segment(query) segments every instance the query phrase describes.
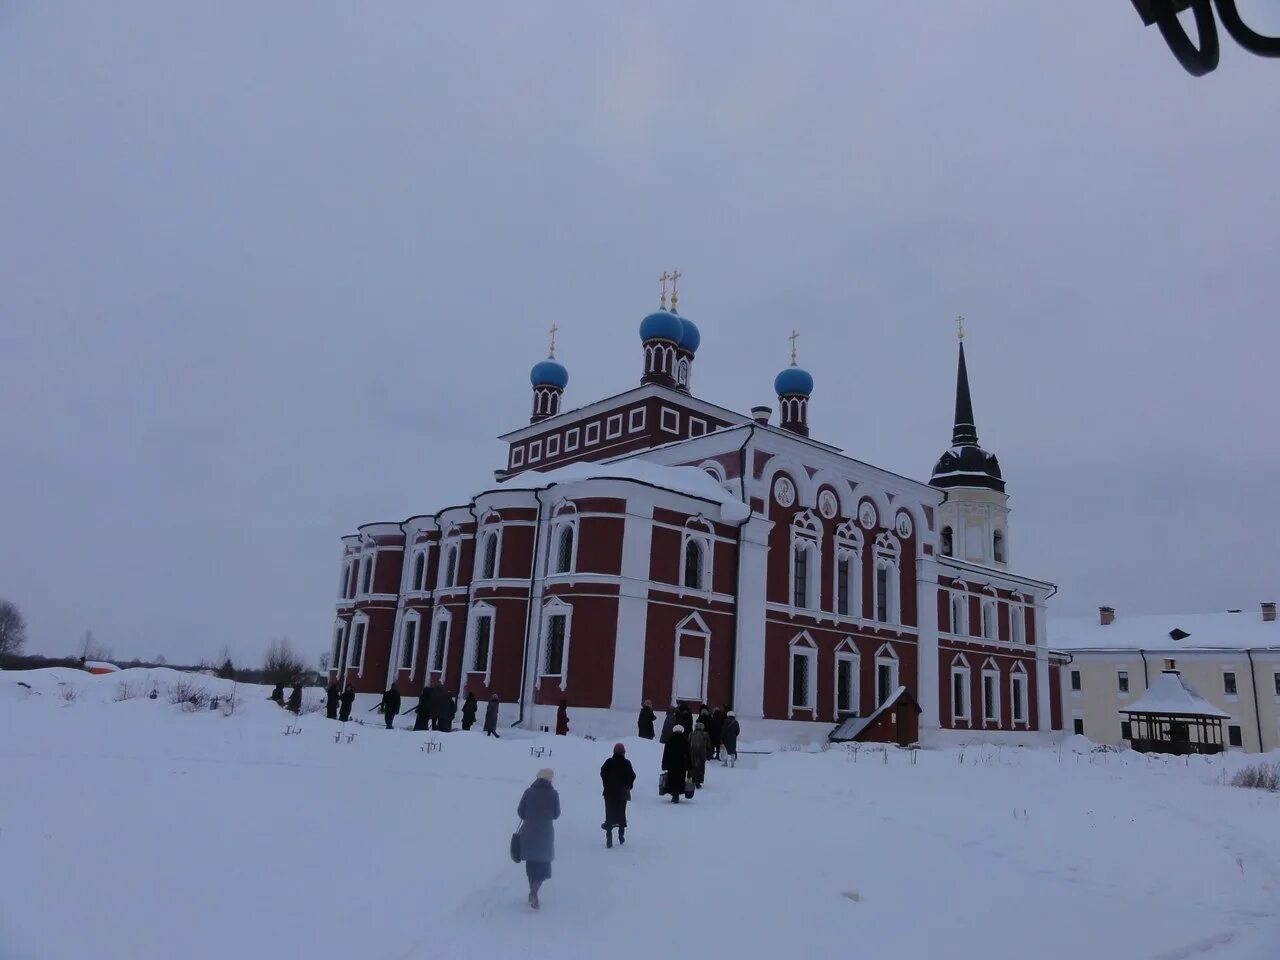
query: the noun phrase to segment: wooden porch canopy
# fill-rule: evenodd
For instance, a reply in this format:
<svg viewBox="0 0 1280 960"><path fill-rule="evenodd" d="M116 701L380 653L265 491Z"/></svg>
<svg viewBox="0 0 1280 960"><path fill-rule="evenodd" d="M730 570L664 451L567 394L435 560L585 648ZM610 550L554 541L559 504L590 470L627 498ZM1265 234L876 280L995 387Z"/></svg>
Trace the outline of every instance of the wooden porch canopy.
<svg viewBox="0 0 1280 960"><path fill-rule="evenodd" d="M1191 688L1177 670L1165 670L1139 699L1120 711L1131 724L1130 741L1135 751L1177 754L1221 752L1224 748L1222 721L1230 716L1207 701Z"/></svg>

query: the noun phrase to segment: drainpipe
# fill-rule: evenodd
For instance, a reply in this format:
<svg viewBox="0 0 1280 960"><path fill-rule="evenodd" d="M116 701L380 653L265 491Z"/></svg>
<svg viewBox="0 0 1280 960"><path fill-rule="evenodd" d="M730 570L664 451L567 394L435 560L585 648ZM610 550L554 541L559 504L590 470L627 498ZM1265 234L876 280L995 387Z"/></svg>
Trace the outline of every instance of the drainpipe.
<svg viewBox="0 0 1280 960"><path fill-rule="evenodd" d="M511 726L516 727L522 723L525 715L526 690L525 685L527 673L530 635L534 606L534 588L536 577L543 523L543 512L545 505L541 496L542 490L536 488L533 492L538 505L531 559L531 568L529 578L528 595L520 680L519 705L519 713L517 719Z"/></svg>
<svg viewBox="0 0 1280 960"><path fill-rule="evenodd" d="M458 696L463 696L468 673L466 660L469 635L469 627L472 605L475 576L474 572L479 544L479 526L478 517L475 511L475 499L471 498L468 503L467 508L473 519L473 532L472 539L473 545L472 568L468 576L466 608L463 624L462 651L463 655L460 667ZM490 636L490 655L492 658L492 648L494 637ZM461 565L461 545L459 545L459 565Z"/></svg>
<svg viewBox="0 0 1280 960"><path fill-rule="evenodd" d="M1265 750L1262 739L1260 716L1256 676L1256 672L1252 655L1252 650L1247 648L1245 652L1248 658L1250 664L1251 684L1255 714L1255 719L1259 744L1259 753Z"/></svg>
<svg viewBox="0 0 1280 960"><path fill-rule="evenodd" d="M748 516L737 525L734 580L736 590L731 620L731 652L729 682L729 708L733 709L736 699L736 676L737 672L739 608L742 591L741 577L742 567L743 537L746 524L750 522L752 514L745 487L747 471L747 448L754 436L757 426L752 423L747 436L739 450L740 466L740 482L741 498L748 507Z"/></svg>
<svg viewBox="0 0 1280 960"><path fill-rule="evenodd" d="M1149 687L1149 683L1148 664L1145 652L1143 649L1139 649L1139 652L1143 661L1144 667L1144 693Z"/></svg>

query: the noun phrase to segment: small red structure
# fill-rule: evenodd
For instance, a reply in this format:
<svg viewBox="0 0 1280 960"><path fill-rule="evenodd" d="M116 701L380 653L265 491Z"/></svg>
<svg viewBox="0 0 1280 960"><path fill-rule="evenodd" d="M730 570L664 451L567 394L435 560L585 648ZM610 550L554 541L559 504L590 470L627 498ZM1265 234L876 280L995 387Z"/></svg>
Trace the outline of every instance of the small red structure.
<svg viewBox="0 0 1280 960"><path fill-rule="evenodd" d="M86 661L83 665L84 669L88 672L95 675L103 675L118 672L119 668L115 665L111 663L103 661Z"/></svg>
<svg viewBox="0 0 1280 960"><path fill-rule="evenodd" d="M903 748L919 741L919 719L922 709L905 686L899 686L882 705L867 717L850 717L837 726L829 735L830 742L872 742L895 743Z"/></svg>

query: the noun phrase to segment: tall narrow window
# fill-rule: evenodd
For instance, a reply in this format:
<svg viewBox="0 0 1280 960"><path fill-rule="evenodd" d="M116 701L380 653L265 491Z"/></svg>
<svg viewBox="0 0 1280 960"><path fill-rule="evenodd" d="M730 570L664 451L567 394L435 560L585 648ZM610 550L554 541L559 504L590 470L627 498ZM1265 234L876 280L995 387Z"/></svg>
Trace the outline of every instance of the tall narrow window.
<svg viewBox="0 0 1280 960"><path fill-rule="evenodd" d="M357 562L352 562L348 567L349 579L346 596L349 598L356 596L357 570L358 566Z"/></svg>
<svg viewBox="0 0 1280 960"><path fill-rule="evenodd" d="M1127 670L1118 670L1118 692L1124 694L1130 693L1129 678Z"/></svg>
<svg viewBox="0 0 1280 960"><path fill-rule="evenodd" d="M796 650L792 654L791 664L792 672L792 707L806 709L810 706L811 679L809 674L810 662L810 657L808 653Z"/></svg>
<svg viewBox="0 0 1280 960"><path fill-rule="evenodd" d="M968 633L966 612L967 602L967 597L960 594L952 594L951 599L951 606L952 634L962 635Z"/></svg>
<svg viewBox="0 0 1280 960"><path fill-rule="evenodd" d="M1228 696L1237 696L1237 686L1236 675L1234 671L1223 671L1223 680L1224 694Z"/></svg>
<svg viewBox="0 0 1280 960"><path fill-rule="evenodd" d="M702 548L698 541L694 539L686 540L684 562L684 586L691 589L703 589L703 571Z"/></svg>
<svg viewBox="0 0 1280 960"><path fill-rule="evenodd" d="M556 542L556 552L555 573L568 573L572 570L574 539L574 527L570 524L566 524L560 529Z"/></svg>
<svg viewBox="0 0 1280 960"><path fill-rule="evenodd" d="M553 676L563 675L564 669L564 656L567 621L567 617L563 614L554 614L549 616L548 620L543 674Z"/></svg>
<svg viewBox="0 0 1280 960"><path fill-rule="evenodd" d="M968 675L966 670L960 669L952 669L952 712L953 720L968 719L967 690Z"/></svg>
<svg viewBox="0 0 1280 960"><path fill-rule="evenodd" d="M447 620L442 619L437 623L436 632L436 637L433 654L433 660L431 668L433 672L443 672L445 664L449 625Z"/></svg>
<svg viewBox="0 0 1280 960"><path fill-rule="evenodd" d="M416 618L405 620L403 627L401 658L399 668L404 671L411 671L415 660L419 622Z"/></svg>
<svg viewBox="0 0 1280 960"><path fill-rule="evenodd" d="M1004 537L1003 532L996 530L993 535L993 556L996 563L1003 563L1005 560Z"/></svg>
<svg viewBox="0 0 1280 960"><path fill-rule="evenodd" d="M858 711L859 660L853 652L836 652L836 711L838 716L856 715Z"/></svg>
<svg viewBox="0 0 1280 960"><path fill-rule="evenodd" d="M881 563L876 566L876 619L881 622L889 622L891 605L891 573L888 564Z"/></svg>
<svg viewBox="0 0 1280 960"><path fill-rule="evenodd" d="M847 554L839 554L837 566L837 613L847 617L850 613L850 603L849 592L851 572L851 556Z"/></svg>
<svg viewBox="0 0 1280 960"><path fill-rule="evenodd" d="M370 593L372 582L372 576L373 562L371 557L364 560L363 567L362 592L366 594Z"/></svg>
<svg viewBox="0 0 1280 960"><path fill-rule="evenodd" d="M1274 695L1280 698L1280 672L1274 672L1273 677Z"/></svg>
<svg viewBox="0 0 1280 960"><path fill-rule="evenodd" d="M897 686L896 677L896 664L881 662L877 664L877 706L882 705L888 700Z"/></svg>
<svg viewBox="0 0 1280 960"><path fill-rule="evenodd" d="M335 628L335 633L332 660L332 665L335 670L340 669L341 665L342 643L344 632L344 625L340 624Z"/></svg>
<svg viewBox="0 0 1280 960"><path fill-rule="evenodd" d="M982 620L982 634L985 639L997 640L997 609L994 601L987 600L982 602L981 610Z"/></svg>
<svg viewBox="0 0 1280 960"><path fill-rule="evenodd" d="M999 722L999 687L998 683L999 677L998 671L994 669L984 669L982 675L983 709L983 719L987 722Z"/></svg>
<svg viewBox="0 0 1280 960"><path fill-rule="evenodd" d="M490 532L485 537L482 555L482 562L481 575L482 579L492 579L496 576L497 560L498 536L496 532Z"/></svg>
<svg viewBox="0 0 1280 960"><path fill-rule="evenodd" d="M1010 611L1010 640L1014 643L1020 644L1024 642L1025 626L1025 615L1024 608L1018 604L1011 604L1009 609Z"/></svg>
<svg viewBox="0 0 1280 960"><path fill-rule="evenodd" d="M458 549L456 545L450 545L447 549L443 586L448 587L456 586L457 581L457 567Z"/></svg>
<svg viewBox="0 0 1280 960"><path fill-rule="evenodd" d="M1082 688L1081 674L1079 670L1072 670L1070 673L1070 687L1073 692L1080 692Z"/></svg>
<svg viewBox="0 0 1280 960"><path fill-rule="evenodd" d="M808 606L808 548L803 544L797 543L793 548L793 593L792 598L793 606L801 608Z"/></svg>
<svg viewBox="0 0 1280 960"><path fill-rule="evenodd" d="M954 537L952 529L949 525L942 528L941 541L941 551L943 556L949 557L954 555Z"/></svg>
<svg viewBox="0 0 1280 960"><path fill-rule="evenodd" d="M357 667L362 667L366 628L366 623L362 621L355 624L354 638L352 650L351 665Z"/></svg>
<svg viewBox="0 0 1280 960"><path fill-rule="evenodd" d="M1012 720L1016 723L1022 723L1027 721L1026 684L1026 677L1021 673L1014 673L1011 677L1011 702Z"/></svg>
<svg viewBox="0 0 1280 960"><path fill-rule="evenodd" d="M475 621L475 638L471 668L472 672L487 673L489 668L493 620L491 616L486 615L477 617Z"/></svg>
<svg viewBox="0 0 1280 960"><path fill-rule="evenodd" d="M344 564L342 570L338 597L345 598L349 595L348 588L350 569L350 564Z"/></svg>
<svg viewBox="0 0 1280 960"><path fill-rule="evenodd" d="M426 558L424 550L416 553L415 557L412 587L413 591L419 591L423 589L424 583Z"/></svg>

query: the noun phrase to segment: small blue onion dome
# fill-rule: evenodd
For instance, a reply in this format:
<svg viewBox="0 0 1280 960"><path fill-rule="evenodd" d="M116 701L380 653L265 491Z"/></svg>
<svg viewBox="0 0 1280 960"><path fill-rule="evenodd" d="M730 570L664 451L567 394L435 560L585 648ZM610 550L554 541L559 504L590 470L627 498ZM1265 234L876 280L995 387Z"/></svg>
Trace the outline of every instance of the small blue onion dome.
<svg viewBox="0 0 1280 960"><path fill-rule="evenodd" d="M694 323L686 318L680 317L683 327L682 335L677 345L691 353L695 353L700 345L700 332Z"/></svg>
<svg viewBox="0 0 1280 960"><path fill-rule="evenodd" d="M661 310L645 317L640 324L639 333L642 341L647 341L653 339L665 339L675 343L680 343L684 335L685 321L678 315L665 310Z"/></svg>
<svg viewBox="0 0 1280 960"><path fill-rule="evenodd" d="M794 394L808 395L812 393L814 383L813 378L806 370L793 365L780 372L775 379L775 391L778 396Z"/></svg>
<svg viewBox="0 0 1280 960"><path fill-rule="evenodd" d="M567 370L562 364L555 360L549 358L540 361L533 366L530 373L530 379L533 386L552 386L562 390L566 387L569 378Z"/></svg>

